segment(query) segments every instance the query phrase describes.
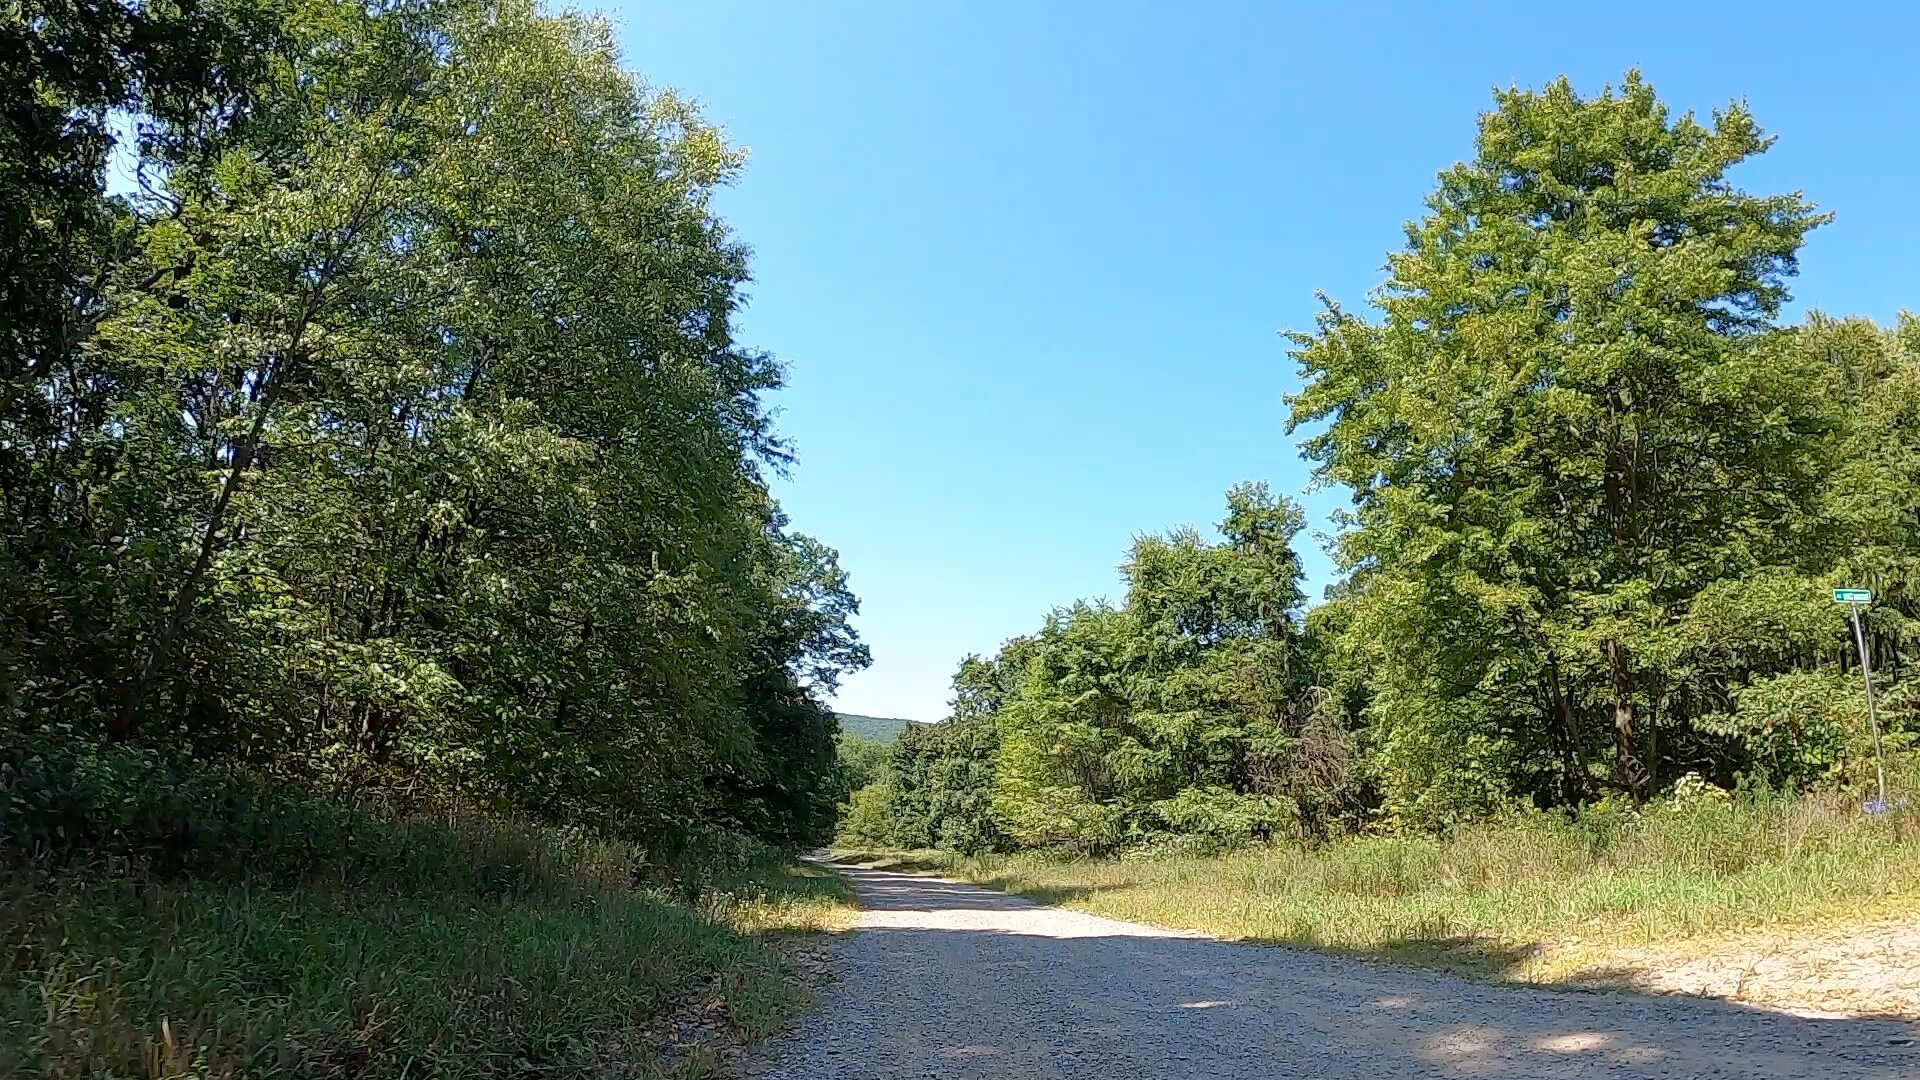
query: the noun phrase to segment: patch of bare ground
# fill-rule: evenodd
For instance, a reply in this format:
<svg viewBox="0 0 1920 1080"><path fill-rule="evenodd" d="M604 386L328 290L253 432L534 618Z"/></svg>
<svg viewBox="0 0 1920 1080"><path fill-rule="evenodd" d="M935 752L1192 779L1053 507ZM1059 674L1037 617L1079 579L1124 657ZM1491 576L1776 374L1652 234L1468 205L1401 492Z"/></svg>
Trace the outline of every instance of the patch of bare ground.
<svg viewBox="0 0 1920 1080"><path fill-rule="evenodd" d="M1719 998L1811 1017L1893 1017L1920 1020L1920 918L1910 916L1859 924L1817 928L1783 928L1694 943L1608 950L1605 960L1576 969L1568 980L1570 984Z"/></svg>

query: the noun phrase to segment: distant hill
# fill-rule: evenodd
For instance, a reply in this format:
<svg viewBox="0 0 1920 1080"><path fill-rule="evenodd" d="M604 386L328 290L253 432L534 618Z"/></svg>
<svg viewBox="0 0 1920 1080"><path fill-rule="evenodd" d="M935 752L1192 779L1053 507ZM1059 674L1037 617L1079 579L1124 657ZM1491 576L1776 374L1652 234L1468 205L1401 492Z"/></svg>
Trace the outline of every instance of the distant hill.
<svg viewBox="0 0 1920 1080"><path fill-rule="evenodd" d="M898 718L886 718L844 713L837 713L841 731L882 742L892 742L911 721Z"/></svg>

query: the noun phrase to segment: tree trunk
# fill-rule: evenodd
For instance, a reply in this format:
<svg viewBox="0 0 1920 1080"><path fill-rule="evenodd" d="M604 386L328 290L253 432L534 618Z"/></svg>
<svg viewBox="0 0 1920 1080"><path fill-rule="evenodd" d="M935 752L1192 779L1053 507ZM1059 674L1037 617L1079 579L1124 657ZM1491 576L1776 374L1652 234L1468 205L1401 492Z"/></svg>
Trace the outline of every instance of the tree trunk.
<svg viewBox="0 0 1920 1080"><path fill-rule="evenodd" d="M1550 652L1547 662L1548 693L1554 715L1561 728L1564 737L1563 752L1563 785L1562 798L1569 805L1577 805L1586 795L1584 756L1577 720L1564 690L1556 662Z"/></svg>
<svg viewBox="0 0 1920 1080"><path fill-rule="evenodd" d="M374 200L388 170L376 170L357 205L342 224L340 237L317 268L290 326L286 347L265 365L253 391L254 419L245 438L233 444L230 463L202 534L195 560L176 592L167 614L144 660L132 677L120 712L108 723L112 738L123 741L131 736L137 715L144 706L149 685L171 660L168 654L185 625L215 554L220 550L220 537L228 509L248 470L253 466L279 386L287 377L287 369L297 367L305 358L304 339L313 322L330 302L329 291L342 267L349 246L383 209ZM191 271L193 264L190 260L179 272ZM158 280L155 275L142 285L146 287Z"/></svg>
<svg viewBox="0 0 1920 1080"><path fill-rule="evenodd" d="M1610 667L1614 704L1614 729L1616 753L1616 771L1621 784L1638 800L1646 797L1646 774L1639 760L1636 747L1637 729L1633 678L1630 670L1625 646L1616 640L1610 640L1604 644Z"/></svg>
<svg viewBox="0 0 1920 1080"><path fill-rule="evenodd" d="M230 506L246 472L250 468L271 407L278 365L270 365L265 373L256 415L247 435L234 445L229 465L201 536L195 559L174 596L166 618L132 680L121 709L110 722L109 734L116 742L129 740L151 682L169 659L168 654L194 606L200 586L219 547L219 539Z"/></svg>

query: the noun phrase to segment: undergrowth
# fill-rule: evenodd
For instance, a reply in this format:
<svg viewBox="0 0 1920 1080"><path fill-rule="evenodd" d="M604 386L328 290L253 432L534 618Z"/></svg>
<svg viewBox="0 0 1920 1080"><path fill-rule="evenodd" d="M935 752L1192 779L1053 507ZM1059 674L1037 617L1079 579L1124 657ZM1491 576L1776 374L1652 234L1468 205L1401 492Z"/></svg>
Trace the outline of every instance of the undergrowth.
<svg viewBox="0 0 1920 1080"><path fill-rule="evenodd" d="M131 750L62 762L16 755L7 765L0 871L0 1075L184 1077L462 1077L587 1075L613 1066L647 1071L657 1016L694 992L720 998L727 1024L745 1036L766 1035L799 1005L804 992L785 973L775 934L835 927L850 908L841 879L742 844L674 867L652 863L638 846L467 812L359 807L237 778L175 772Z"/></svg>

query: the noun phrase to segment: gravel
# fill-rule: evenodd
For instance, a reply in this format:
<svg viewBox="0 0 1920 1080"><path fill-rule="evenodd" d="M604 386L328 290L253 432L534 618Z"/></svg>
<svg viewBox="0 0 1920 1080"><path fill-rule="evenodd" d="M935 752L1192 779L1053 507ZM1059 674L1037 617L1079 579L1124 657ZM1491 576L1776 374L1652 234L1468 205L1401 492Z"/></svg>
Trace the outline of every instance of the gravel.
<svg viewBox="0 0 1920 1080"><path fill-rule="evenodd" d="M1523 1077L1532 1080L1579 1077L1920 1078L1920 1026L1895 1020L1806 1018L1701 999L1495 987L1448 976L1289 949L1239 944L1056 909L962 883L842 866L860 892L863 910L856 930L837 940L839 978L793 1032L763 1048L755 1073L782 1080L861 1078L1280 1078Z"/></svg>

